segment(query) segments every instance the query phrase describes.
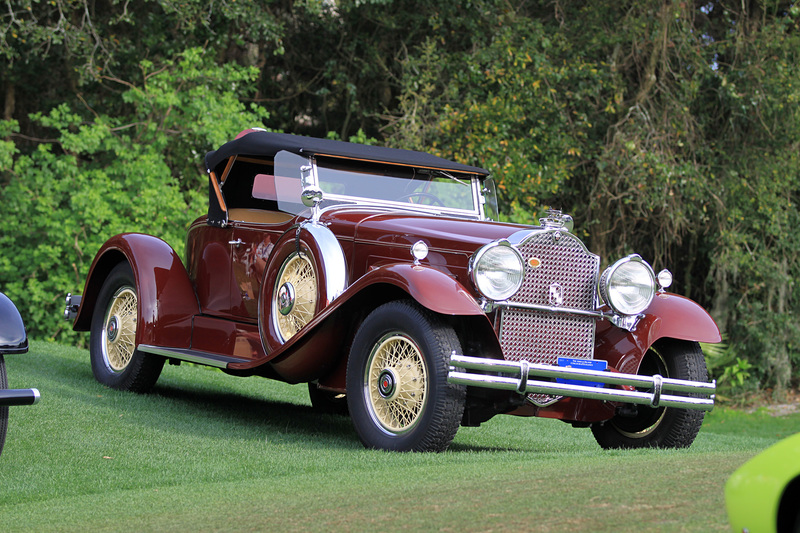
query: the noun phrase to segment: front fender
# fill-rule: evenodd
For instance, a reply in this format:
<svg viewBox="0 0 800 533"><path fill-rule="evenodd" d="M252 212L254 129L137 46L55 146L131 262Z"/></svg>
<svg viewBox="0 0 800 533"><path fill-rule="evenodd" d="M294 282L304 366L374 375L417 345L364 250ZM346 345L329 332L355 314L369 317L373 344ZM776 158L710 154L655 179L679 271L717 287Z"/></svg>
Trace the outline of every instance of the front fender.
<svg viewBox="0 0 800 533"><path fill-rule="evenodd" d="M378 283L388 283L396 286L408 293L421 305L432 311L446 315L485 315L485 313L473 296L456 279L441 271L427 266L404 263L382 266L369 272L361 278L354 285L366 286Z"/></svg>
<svg viewBox="0 0 800 533"><path fill-rule="evenodd" d="M648 347L660 338L666 337L685 340L708 343L716 343L721 342L721 335L718 327L709 314L697 303L685 297L669 293L658 293L645 313L645 317L639 322L634 330L637 336L646 339Z"/></svg>
<svg viewBox="0 0 800 533"><path fill-rule="evenodd" d="M707 343L717 343L721 341L720 331L713 319L701 306L686 297L669 293L658 293L642 317L631 331L613 326L607 321L600 321L597 326L595 356L607 360L610 365L622 372L636 373L642 358L649 348L661 338L668 338Z"/></svg>
<svg viewBox="0 0 800 533"><path fill-rule="evenodd" d="M199 305L187 272L179 257L169 244L159 238L144 234L129 233L112 236L99 250L90 268L80 306L73 327L77 331L88 331L91 326L91 319L97 304L97 296L110 271L120 262L128 261L135 277L138 299L139 323L136 345L146 344L184 348L190 348L192 316L199 313Z"/></svg>

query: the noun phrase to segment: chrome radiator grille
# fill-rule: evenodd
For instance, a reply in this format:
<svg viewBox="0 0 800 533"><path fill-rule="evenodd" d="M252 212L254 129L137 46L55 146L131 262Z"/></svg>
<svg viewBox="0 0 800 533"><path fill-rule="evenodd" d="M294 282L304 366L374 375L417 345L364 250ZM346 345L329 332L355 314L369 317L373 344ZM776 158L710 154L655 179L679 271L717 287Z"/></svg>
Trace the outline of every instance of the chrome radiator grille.
<svg viewBox="0 0 800 533"><path fill-rule="evenodd" d="M571 235L554 231L535 233L516 247L526 261L532 258L538 259L541 265L535 268L527 267L526 275L521 288L513 297L509 299L509 303L523 303L543 305L551 305L551 286L558 283L563 289L563 301L559 307L585 310L591 310L594 306L594 300L599 268L599 257L587 251L581 241Z"/></svg>
<svg viewBox="0 0 800 533"><path fill-rule="evenodd" d="M558 357L593 358L595 322L595 318L552 314L546 312L515 309L506 309L502 311L501 334L501 345L505 359L513 361L527 360L528 362L546 364L557 364Z"/></svg>
<svg viewBox="0 0 800 533"><path fill-rule="evenodd" d="M564 309L593 310L600 261L599 257L587 251L583 244L572 235L557 231L536 232L516 246L528 264L522 287L508 302L509 306L501 310L500 339L505 359L515 361L524 360L535 363L556 364L559 357L593 358L595 321L592 317L578 316L564 312L557 312L523 309L513 304L532 304ZM528 395L532 401L543 406L558 399L542 395Z"/></svg>

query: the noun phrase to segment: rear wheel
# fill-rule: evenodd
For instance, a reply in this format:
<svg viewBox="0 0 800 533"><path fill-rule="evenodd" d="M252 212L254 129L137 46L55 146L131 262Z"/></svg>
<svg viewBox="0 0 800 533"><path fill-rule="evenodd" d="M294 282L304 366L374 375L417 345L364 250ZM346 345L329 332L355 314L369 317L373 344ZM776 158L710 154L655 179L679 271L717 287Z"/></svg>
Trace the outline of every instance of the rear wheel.
<svg viewBox="0 0 800 533"><path fill-rule="evenodd" d="M699 432L704 416L703 411L670 407L652 408L638 404L634 415L616 415L611 419L592 426L593 436L604 449L624 448L682 448L690 446ZM707 381L707 372L704 356L698 343L671 339L663 339L657 342L646 353L639 370L639 375L650 375L659 374L663 377L696 381Z"/></svg>
<svg viewBox="0 0 800 533"><path fill-rule="evenodd" d="M128 263L121 263L113 269L101 288L92 318L90 342L90 355L93 373L99 382L112 388L137 392L145 392L151 389L160 375L164 362L164 358L136 350L136 335L138 324L138 298L133 273Z"/></svg>
<svg viewBox="0 0 800 533"><path fill-rule="evenodd" d="M411 301L395 301L380 306L369 315L360 327L353 341L347 368L347 396L349 409L355 428L365 447L397 451L443 451L448 447L457 432L463 414L466 394L466 387L447 383L449 354L461 351L460 343L453 329L432 313Z"/></svg>

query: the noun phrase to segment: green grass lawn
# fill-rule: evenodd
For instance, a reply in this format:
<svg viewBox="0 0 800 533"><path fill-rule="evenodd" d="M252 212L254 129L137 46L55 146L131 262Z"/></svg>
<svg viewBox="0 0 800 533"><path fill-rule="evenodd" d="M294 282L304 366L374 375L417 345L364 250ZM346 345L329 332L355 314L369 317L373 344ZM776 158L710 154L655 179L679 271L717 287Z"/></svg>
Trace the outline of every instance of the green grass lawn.
<svg viewBox="0 0 800 533"><path fill-rule="evenodd" d="M401 454L364 450L347 418L314 413L310 406L305 385L292 386L259 378L240 379L198 366L166 366L153 394L139 395L107 389L93 380L87 350L35 342L28 354L5 357L11 388L38 387L43 399L35 406L11 408L7 444L0 459L0 531L352 531L375 530L398 531L727 531L722 489L729 474L756 453L800 428L800 414L777 418L717 408L708 417L698 438L690 450L602 451L588 432L554 420L499 416L478 428L461 428L449 451L439 454Z"/></svg>

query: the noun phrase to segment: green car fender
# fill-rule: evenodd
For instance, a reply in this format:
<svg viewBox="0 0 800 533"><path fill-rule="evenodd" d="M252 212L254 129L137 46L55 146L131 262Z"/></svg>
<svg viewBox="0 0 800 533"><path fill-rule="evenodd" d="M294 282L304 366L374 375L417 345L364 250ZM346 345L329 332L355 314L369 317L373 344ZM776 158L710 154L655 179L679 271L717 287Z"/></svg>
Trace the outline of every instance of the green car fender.
<svg viewBox="0 0 800 533"><path fill-rule="evenodd" d="M725 498L729 521L733 532L796 532L800 526L800 440L800 432L773 445L744 464L729 477L725 487Z"/></svg>

